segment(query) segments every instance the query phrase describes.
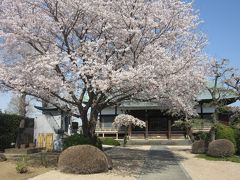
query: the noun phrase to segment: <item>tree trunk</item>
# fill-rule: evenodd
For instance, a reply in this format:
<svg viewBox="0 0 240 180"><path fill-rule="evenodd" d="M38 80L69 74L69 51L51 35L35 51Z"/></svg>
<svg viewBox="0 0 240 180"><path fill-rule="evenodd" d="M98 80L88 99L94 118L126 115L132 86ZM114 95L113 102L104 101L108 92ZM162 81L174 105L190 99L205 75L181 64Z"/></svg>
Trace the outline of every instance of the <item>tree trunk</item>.
<svg viewBox="0 0 240 180"><path fill-rule="evenodd" d="M89 131L88 120L87 113L88 112L85 111L81 112L82 126L82 132L84 136L89 137Z"/></svg>
<svg viewBox="0 0 240 180"><path fill-rule="evenodd" d="M26 143L24 142L23 141L23 133L25 126L26 110L26 95L24 92L21 96L20 100L20 104L19 111L20 115L22 118L20 122L17 134L16 143L16 147L19 148L20 148L21 144Z"/></svg>
<svg viewBox="0 0 240 180"><path fill-rule="evenodd" d="M95 131L98 118L98 114L97 110L93 109L91 111L89 123L89 132L91 137L94 137L95 135Z"/></svg>
<svg viewBox="0 0 240 180"><path fill-rule="evenodd" d="M213 115L213 125L210 131L211 139L211 141L214 141L216 138L216 130L218 122L218 115L217 108L218 110L217 106Z"/></svg>
<svg viewBox="0 0 240 180"><path fill-rule="evenodd" d="M98 113L97 110L96 110L92 108L90 113L90 117L88 119L87 114L87 112L85 111L81 113L82 123L82 125L83 135L93 140L95 144L96 138L95 131L98 117Z"/></svg>

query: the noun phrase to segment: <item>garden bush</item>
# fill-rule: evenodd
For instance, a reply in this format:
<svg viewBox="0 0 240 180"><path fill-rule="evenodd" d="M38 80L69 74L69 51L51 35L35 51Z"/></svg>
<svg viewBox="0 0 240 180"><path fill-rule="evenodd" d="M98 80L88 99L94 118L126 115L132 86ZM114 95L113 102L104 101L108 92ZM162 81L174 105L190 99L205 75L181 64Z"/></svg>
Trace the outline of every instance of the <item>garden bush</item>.
<svg viewBox="0 0 240 180"><path fill-rule="evenodd" d="M73 146L68 148L61 153L59 157L58 163L58 167L61 172L77 174L88 174L104 172L108 171L109 166L111 166L109 162L109 157L106 156L104 152L95 147L91 145L76 145L78 146Z"/></svg>
<svg viewBox="0 0 240 180"><path fill-rule="evenodd" d="M223 124L218 124L216 130L216 139L227 139L233 143L235 148L236 148L236 139L237 133L236 135L236 130L230 127Z"/></svg>
<svg viewBox="0 0 240 180"><path fill-rule="evenodd" d="M102 138L100 139L102 143L102 144L107 145L119 146L120 144L118 141L112 138Z"/></svg>
<svg viewBox="0 0 240 180"><path fill-rule="evenodd" d="M194 140L198 141L199 140L205 140L207 138L208 134L208 132L204 132L201 131L197 132L193 134L194 136Z"/></svg>
<svg viewBox="0 0 240 180"><path fill-rule="evenodd" d="M108 169L111 170L112 170L113 166L112 160L110 156L105 153L106 159L107 157L108 165Z"/></svg>
<svg viewBox="0 0 240 180"><path fill-rule="evenodd" d="M192 153L197 154L202 154L206 152L206 145L205 140L197 140L199 141L195 141L192 145Z"/></svg>
<svg viewBox="0 0 240 180"><path fill-rule="evenodd" d="M100 139L96 137L94 138L96 139L92 140L88 138L81 134L75 134L73 135L72 135L68 137L63 139L63 149L67 149L69 147L77 145L83 145L87 144L96 146L97 147L102 150L102 143Z"/></svg>
<svg viewBox="0 0 240 180"><path fill-rule="evenodd" d="M209 144L207 154L214 157L228 157L234 155L235 151L234 144L230 141L226 139L219 139L214 141L213 141Z"/></svg>
<svg viewBox="0 0 240 180"><path fill-rule="evenodd" d="M21 160L17 161L16 168L17 172L22 174L23 173L27 173L28 171L27 162L27 158L25 157L24 156Z"/></svg>
<svg viewBox="0 0 240 180"><path fill-rule="evenodd" d="M240 131L238 128L236 131L236 148L237 154L240 154Z"/></svg>

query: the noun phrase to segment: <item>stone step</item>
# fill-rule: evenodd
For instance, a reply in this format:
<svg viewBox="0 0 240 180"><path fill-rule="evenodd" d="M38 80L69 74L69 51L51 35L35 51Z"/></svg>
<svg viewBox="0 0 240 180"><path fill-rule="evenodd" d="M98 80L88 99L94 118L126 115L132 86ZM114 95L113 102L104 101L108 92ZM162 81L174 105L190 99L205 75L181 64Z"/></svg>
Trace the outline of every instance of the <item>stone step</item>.
<svg viewBox="0 0 240 180"><path fill-rule="evenodd" d="M169 139L167 135L165 134L149 134L148 137L148 139L165 139L165 140ZM185 138L186 137L182 134L172 134L171 137L171 139L179 139L184 140ZM145 139L145 136L141 134L132 134L131 137L131 139Z"/></svg>
<svg viewBox="0 0 240 180"><path fill-rule="evenodd" d="M146 139L148 140L142 139L130 139L129 141L128 139L127 145L191 145L191 141L187 139Z"/></svg>

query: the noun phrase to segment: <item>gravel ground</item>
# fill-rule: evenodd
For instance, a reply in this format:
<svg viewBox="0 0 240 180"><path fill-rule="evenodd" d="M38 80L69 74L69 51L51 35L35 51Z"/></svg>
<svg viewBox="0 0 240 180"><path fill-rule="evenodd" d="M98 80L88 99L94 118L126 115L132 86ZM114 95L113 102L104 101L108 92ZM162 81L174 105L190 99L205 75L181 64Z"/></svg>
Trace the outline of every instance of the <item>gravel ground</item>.
<svg viewBox="0 0 240 180"><path fill-rule="evenodd" d="M124 180L134 180L137 178L127 176L123 176L115 174L109 173L104 173L88 175L83 175L65 174L58 171L53 170L41 175L35 177L30 179L31 180L49 180L47 179L54 180Z"/></svg>
<svg viewBox="0 0 240 180"><path fill-rule="evenodd" d="M175 157L173 153L168 150L166 146L143 146L139 147L135 146L124 148L119 147L106 151L112 158L113 162L113 169L107 173L103 173L90 175L79 175L65 174L58 171L51 171L31 179L32 180L43 180L47 179L56 180L69 180L67 179L75 180L79 179L88 180L123 180L131 180L135 179L142 180L153 180L157 179L170 180L184 180L189 179L179 165L178 162L182 157Z"/></svg>
<svg viewBox="0 0 240 180"><path fill-rule="evenodd" d="M44 180L48 179L55 180L123 180L121 179L128 180L140 179L139 175L144 168L144 163L148 155L151 146L143 146L139 147L133 146L128 148L114 148L106 152L113 158L114 167L112 171L107 172L109 173L104 173L89 175L79 175L65 174L60 172L56 170L52 170L46 173L34 177L30 180ZM240 164L231 162L219 161L210 161L196 158L193 154L190 153L190 146L168 146L167 148L173 152L179 161L178 162L189 176L194 180L240 180ZM10 176L3 173L0 172L0 179L15 179L16 175L10 177L15 177L13 178L9 178ZM19 175L17 179L26 179L32 176L19 178ZM0 164L0 170L3 168L4 170L4 164ZM173 176L172 179L179 179ZM9 173L13 171L9 169Z"/></svg>
<svg viewBox="0 0 240 180"><path fill-rule="evenodd" d="M167 147L170 149L176 154L183 157L183 161L180 162L189 175L191 176L193 180L240 180L240 163L229 162L223 161L211 161L203 159L197 158L196 159L195 155L190 153L190 151L191 147L181 146L176 147L172 146Z"/></svg>

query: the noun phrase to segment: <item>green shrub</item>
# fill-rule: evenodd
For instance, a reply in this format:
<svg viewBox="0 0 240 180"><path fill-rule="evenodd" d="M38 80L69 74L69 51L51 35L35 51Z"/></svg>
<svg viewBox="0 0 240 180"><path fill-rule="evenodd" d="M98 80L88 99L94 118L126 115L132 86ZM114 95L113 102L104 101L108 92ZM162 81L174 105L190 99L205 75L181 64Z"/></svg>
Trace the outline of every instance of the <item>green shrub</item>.
<svg viewBox="0 0 240 180"><path fill-rule="evenodd" d="M213 141L209 144L207 153L209 156L218 157L229 157L233 155L234 155L235 151L235 150L234 146L232 142L226 139L220 139Z"/></svg>
<svg viewBox="0 0 240 180"><path fill-rule="evenodd" d="M18 161L16 165L16 169L18 173L27 173L28 171L27 165L27 161L26 157L23 157L22 159Z"/></svg>
<svg viewBox="0 0 240 180"><path fill-rule="evenodd" d="M222 124L218 124L216 130L216 139L226 139L230 141L234 144L235 149L237 145L236 142L236 130L228 126Z"/></svg>
<svg viewBox="0 0 240 180"><path fill-rule="evenodd" d="M101 138L102 144L108 145L119 146L120 144L118 141L112 138Z"/></svg>
<svg viewBox="0 0 240 180"><path fill-rule="evenodd" d="M236 146L237 154L240 154L240 130L238 130L240 129L236 130Z"/></svg>
<svg viewBox="0 0 240 180"><path fill-rule="evenodd" d="M194 134L194 140L198 140L196 141L201 140L205 140L207 138L208 134L208 132L204 132L200 131L195 133Z"/></svg>
<svg viewBox="0 0 240 180"><path fill-rule="evenodd" d="M200 141L195 141L192 145L192 153L197 154L202 154L206 152L206 145L205 140L198 140Z"/></svg>
<svg viewBox="0 0 240 180"><path fill-rule="evenodd" d="M88 138L81 134L75 134L73 135L72 135L68 137L63 139L63 149L67 149L69 147L77 145L83 145L87 144L96 146L97 147L102 150L102 143L100 139L96 137L94 138L96 139L92 139Z"/></svg>

